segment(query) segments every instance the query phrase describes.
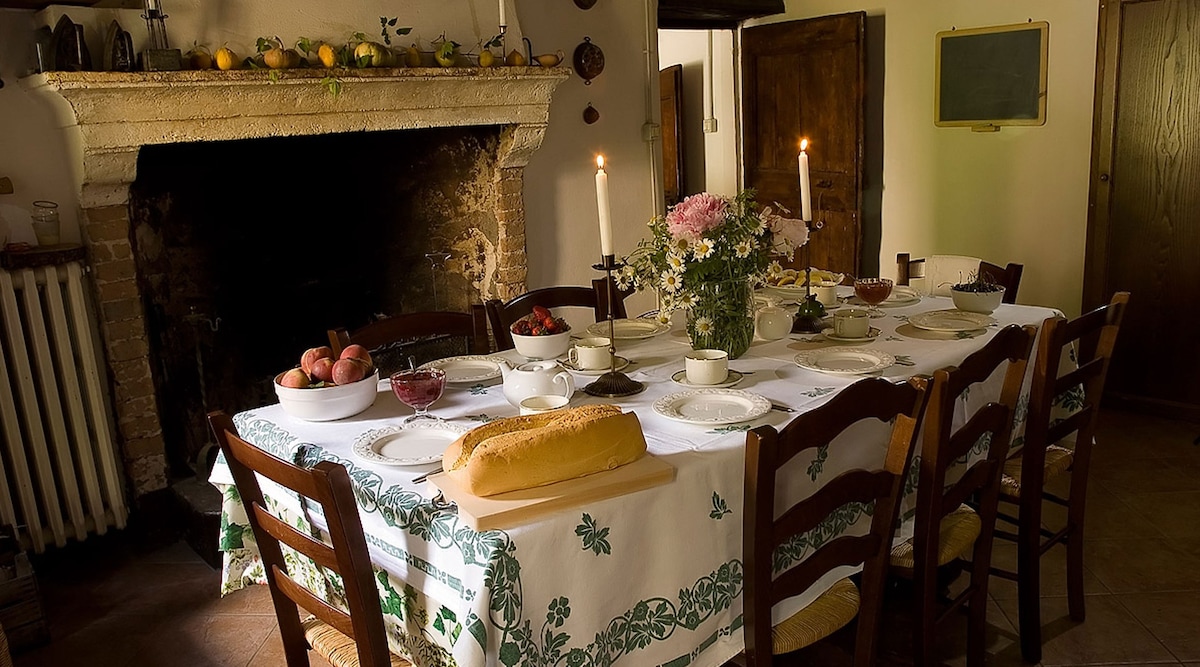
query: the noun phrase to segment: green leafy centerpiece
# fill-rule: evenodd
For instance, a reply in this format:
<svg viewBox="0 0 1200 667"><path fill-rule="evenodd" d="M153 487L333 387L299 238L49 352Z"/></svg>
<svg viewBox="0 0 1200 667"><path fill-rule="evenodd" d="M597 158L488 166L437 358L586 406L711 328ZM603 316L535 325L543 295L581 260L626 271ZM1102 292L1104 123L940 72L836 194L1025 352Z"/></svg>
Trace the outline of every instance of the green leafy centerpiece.
<svg viewBox="0 0 1200 667"><path fill-rule="evenodd" d="M791 257L796 249L807 242L808 232L804 222L783 217L766 208L759 210L752 190L745 190L731 198L705 192L687 197L663 216L657 216L649 222L651 237L640 241L637 248L624 259L625 266L615 277L619 289L655 289L660 297L659 319L665 322L676 309L687 309L687 330L693 347L697 349L722 349L735 359L747 350L754 336L753 288L762 281L774 259Z"/></svg>

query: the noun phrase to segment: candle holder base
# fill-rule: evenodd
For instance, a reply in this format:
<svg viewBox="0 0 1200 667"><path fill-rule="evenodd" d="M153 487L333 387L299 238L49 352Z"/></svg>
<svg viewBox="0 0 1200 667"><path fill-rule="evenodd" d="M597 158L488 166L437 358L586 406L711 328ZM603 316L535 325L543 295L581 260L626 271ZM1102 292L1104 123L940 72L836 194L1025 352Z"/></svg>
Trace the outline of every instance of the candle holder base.
<svg viewBox="0 0 1200 667"><path fill-rule="evenodd" d="M585 393L594 396L611 398L635 395L645 390L645 384L632 379L620 372L610 371L598 377L595 381L582 388Z"/></svg>
<svg viewBox="0 0 1200 667"><path fill-rule="evenodd" d="M817 300L815 295L809 294L806 300L800 304L793 323L792 333L819 333L824 329L823 318L826 313L824 306Z"/></svg>

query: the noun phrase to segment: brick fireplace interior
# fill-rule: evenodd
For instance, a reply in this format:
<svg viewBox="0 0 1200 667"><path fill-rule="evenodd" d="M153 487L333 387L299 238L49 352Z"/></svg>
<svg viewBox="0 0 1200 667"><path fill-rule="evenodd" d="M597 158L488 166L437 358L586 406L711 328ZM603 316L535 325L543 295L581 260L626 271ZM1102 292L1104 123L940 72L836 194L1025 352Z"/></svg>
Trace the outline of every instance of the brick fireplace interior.
<svg viewBox="0 0 1200 667"><path fill-rule="evenodd" d="M303 350L327 343L327 330L338 327L354 329L382 316L439 309L465 312L495 280L495 174L500 127L480 126L349 133L147 146L142 149L130 193L130 237L145 318L151 370L171 478L207 472L213 450L205 416L213 408L231 413L275 402L272 377L296 365ZM431 359L422 355L466 352L434 346L411 350L417 364Z"/></svg>

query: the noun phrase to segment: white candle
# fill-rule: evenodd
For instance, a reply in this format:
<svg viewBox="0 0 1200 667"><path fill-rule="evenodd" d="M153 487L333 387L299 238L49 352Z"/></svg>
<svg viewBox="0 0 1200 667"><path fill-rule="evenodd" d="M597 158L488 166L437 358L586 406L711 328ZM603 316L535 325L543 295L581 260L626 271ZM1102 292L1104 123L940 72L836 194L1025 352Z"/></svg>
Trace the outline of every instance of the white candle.
<svg viewBox="0 0 1200 667"><path fill-rule="evenodd" d="M598 168L595 176L600 233L600 240L602 255L606 256L613 255L611 217L608 184L608 176L604 169L604 156L597 156L596 162Z"/></svg>
<svg viewBox="0 0 1200 667"><path fill-rule="evenodd" d="M808 143L808 139L802 139L800 146L800 152L798 158L799 181L800 185L801 217L802 220L807 222L812 220L812 207L810 185L809 165L808 156L806 150Z"/></svg>
<svg viewBox="0 0 1200 667"><path fill-rule="evenodd" d="M158 0L147 0L145 4L147 11L156 11L160 10L160 6Z"/></svg>
<svg viewBox="0 0 1200 667"><path fill-rule="evenodd" d="M506 13L506 0L498 0L499 4L499 26L507 26Z"/></svg>

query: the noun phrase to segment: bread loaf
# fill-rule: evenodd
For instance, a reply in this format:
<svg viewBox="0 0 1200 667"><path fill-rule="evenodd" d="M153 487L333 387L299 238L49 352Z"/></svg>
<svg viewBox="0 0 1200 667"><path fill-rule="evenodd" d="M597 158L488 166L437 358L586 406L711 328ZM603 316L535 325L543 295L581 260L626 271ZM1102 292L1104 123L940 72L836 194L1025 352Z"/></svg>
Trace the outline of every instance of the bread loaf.
<svg viewBox="0 0 1200 667"><path fill-rule="evenodd" d="M488 496L514 490L531 488L612 469L635 461L646 453L646 444L637 415L624 412L616 405L594 405L497 420L473 429L450 444L443 456L443 470L463 489L477 496Z"/></svg>

